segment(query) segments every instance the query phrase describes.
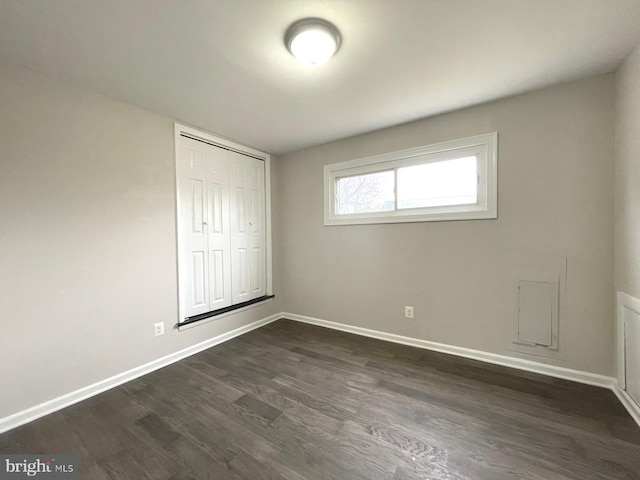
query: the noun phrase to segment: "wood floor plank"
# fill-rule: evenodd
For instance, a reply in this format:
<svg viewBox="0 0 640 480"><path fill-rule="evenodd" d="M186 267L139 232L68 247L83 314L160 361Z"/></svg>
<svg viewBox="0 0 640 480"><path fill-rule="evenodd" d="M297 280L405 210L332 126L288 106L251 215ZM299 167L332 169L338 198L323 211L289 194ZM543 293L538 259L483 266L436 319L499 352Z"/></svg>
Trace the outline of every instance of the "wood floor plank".
<svg viewBox="0 0 640 480"><path fill-rule="evenodd" d="M280 453L281 448L274 442L262 435L263 430L256 431L255 425L248 426L246 421L240 421L234 417L236 412L229 406L227 410L221 411L212 405L204 404L197 409L192 413L201 420L222 433L226 442L231 443L239 448L249 451L254 457L262 461L267 462ZM187 429L191 429L190 425L187 425Z"/></svg>
<svg viewBox="0 0 640 480"><path fill-rule="evenodd" d="M227 464L218 462L204 450L184 436L178 439L167 447L175 456L179 461L178 470L168 478L174 479L183 478L191 478L199 480L218 480L222 479L239 480L243 478L231 471Z"/></svg>
<svg viewBox="0 0 640 480"><path fill-rule="evenodd" d="M147 474L142 466L138 462L131 452L124 450L113 455L103 458L99 463L101 468L114 480L125 480L133 478L137 478L141 480L152 480L152 478Z"/></svg>
<svg viewBox="0 0 640 480"><path fill-rule="evenodd" d="M285 320L280 320L0 436L0 453L74 453L80 457L80 478L94 480L226 480L352 480L405 480L428 479L469 480L640 480L640 430L610 391L525 372Z"/></svg>
<svg viewBox="0 0 640 480"><path fill-rule="evenodd" d="M283 475L270 465L267 465L257 460L246 452L242 451L229 465L230 470L242 477L246 479L261 480L286 480Z"/></svg>
<svg viewBox="0 0 640 480"><path fill-rule="evenodd" d="M272 422L282 414L282 411L275 408L249 394L245 394L233 403L233 406L238 408L241 415L256 418L261 422L268 424Z"/></svg>
<svg viewBox="0 0 640 480"><path fill-rule="evenodd" d="M178 439L181 435L159 416L155 413L151 413L135 422L140 426L153 438L159 443L164 445L169 444Z"/></svg>
<svg viewBox="0 0 640 480"><path fill-rule="evenodd" d="M344 420L349 418L359 409L366 397L360 394L360 391L348 387L333 380L328 378L324 384L310 384L302 380L284 375L280 375L274 378L274 382L278 385L279 390L292 398L296 399L307 406L339 420ZM336 390L341 390L341 393L337 393Z"/></svg>

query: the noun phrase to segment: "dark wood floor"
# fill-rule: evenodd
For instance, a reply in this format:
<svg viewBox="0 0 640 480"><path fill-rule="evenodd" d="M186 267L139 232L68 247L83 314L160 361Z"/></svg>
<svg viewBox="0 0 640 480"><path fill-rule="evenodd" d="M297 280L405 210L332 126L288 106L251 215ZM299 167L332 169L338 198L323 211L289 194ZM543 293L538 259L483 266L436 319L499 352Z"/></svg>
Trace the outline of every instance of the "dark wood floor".
<svg viewBox="0 0 640 480"><path fill-rule="evenodd" d="M640 479L640 430L609 391L292 322L281 320L10 432L0 435L0 453L77 453L80 457L80 479L181 479L306 479L396 479L536 479L541 480Z"/></svg>

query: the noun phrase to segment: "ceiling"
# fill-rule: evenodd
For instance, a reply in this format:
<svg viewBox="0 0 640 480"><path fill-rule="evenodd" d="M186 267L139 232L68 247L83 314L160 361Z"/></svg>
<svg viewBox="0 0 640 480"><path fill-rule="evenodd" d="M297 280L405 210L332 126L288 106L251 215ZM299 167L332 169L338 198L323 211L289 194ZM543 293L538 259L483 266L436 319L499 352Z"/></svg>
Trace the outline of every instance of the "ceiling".
<svg viewBox="0 0 640 480"><path fill-rule="evenodd" d="M283 154L338 139L574 79L614 70L640 40L640 0L75 0L0 0L0 60L16 63L95 90L270 153ZM333 22L342 33L342 45L337 55L324 66L313 68L298 64L283 46L284 31L295 20L314 15Z"/></svg>

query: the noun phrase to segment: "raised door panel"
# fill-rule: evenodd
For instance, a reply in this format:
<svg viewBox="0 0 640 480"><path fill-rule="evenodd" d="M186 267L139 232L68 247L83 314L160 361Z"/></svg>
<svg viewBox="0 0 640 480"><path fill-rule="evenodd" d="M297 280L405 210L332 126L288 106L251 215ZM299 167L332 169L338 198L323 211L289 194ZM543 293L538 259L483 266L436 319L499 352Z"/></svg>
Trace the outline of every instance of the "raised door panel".
<svg viewBox="0 0 640 480"><path fill-rule="evenodd" d="M206 264L207 252L203 251L191 251L191 259L192 285L190 302L191 308L198 309L207 307L207 301L208 297L207 288L208 283L207 278L207 266Z"/></svg>
<svg viewBox="0 0 640 480"><path fill-rule="evenodd" d="M249 288L250 282L248 274L249 270L247 248L237 248L237 270L238 274L237 278L238 280L236 292L239 298L239 301L244 301L249 294Z"/></svg>
<svg viewBox="0 0 640 480"><path fill-rule="evenodd" d="M219 305L219 308L227 305L220 305L227 302L227 297L230 297L230 292L228 292L226 287L228 280L229 273L225 268L225 264L228 263L228 259L229 251L225 252L224 250L210 250L209 255L209 260L210 266L209 270L210 274L210 283L211 287L210 291L211 305Z"/></svg>
<svg viewBox="0 0 640 480"><path fill-rule="evenodd" d="M264 256L263 250L258 247L252 247L251 250L250 278L251 292L252 297L255 298L265 295L265 290L262 265Z"/></svg>
<svg viewBox="0 0 640 480"><path fill-rule="evenodd" d="M191 178L189 186L190 197L190 215L189 213L190 221L189 223L191 235L196 235L199 237L205 236L205 191L204 182L199 178Z"/></svg>
<svg viewBox="0 0 640 480"><path fill-rule="evenodd" d="M247 188L244 186L239 186L239 185L235 187L235 201L236 211L235 209L236 220L234 223L235 231L236 235L247 235L247 211L248 207L246 199L247 193Z"/></svg>
<svg viewBox="0 0 640 480"><path fill-rule="evenodd" d="M225 190L224 186L214 181L209 184L209 213L210 217L209 226L211 235L224 235L225 231L227 228L224 222L224 200Z"/></svg>

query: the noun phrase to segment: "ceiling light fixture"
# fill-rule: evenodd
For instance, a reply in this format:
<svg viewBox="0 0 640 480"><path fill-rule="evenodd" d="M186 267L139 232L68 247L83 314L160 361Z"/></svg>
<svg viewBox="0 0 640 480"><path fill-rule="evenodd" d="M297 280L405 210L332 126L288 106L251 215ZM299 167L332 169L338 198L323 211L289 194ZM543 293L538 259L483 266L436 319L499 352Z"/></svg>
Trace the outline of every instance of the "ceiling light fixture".
<svg viewBox="0 0 640 480"><path fill-rule="evenodd" d="M334 25L320 18L305 18L294 23L289 27L285 35L285 43L288 49L297 60L305 65L316 66L324 64L335 54L339 47L341 42L340 33Z"/></svg>

